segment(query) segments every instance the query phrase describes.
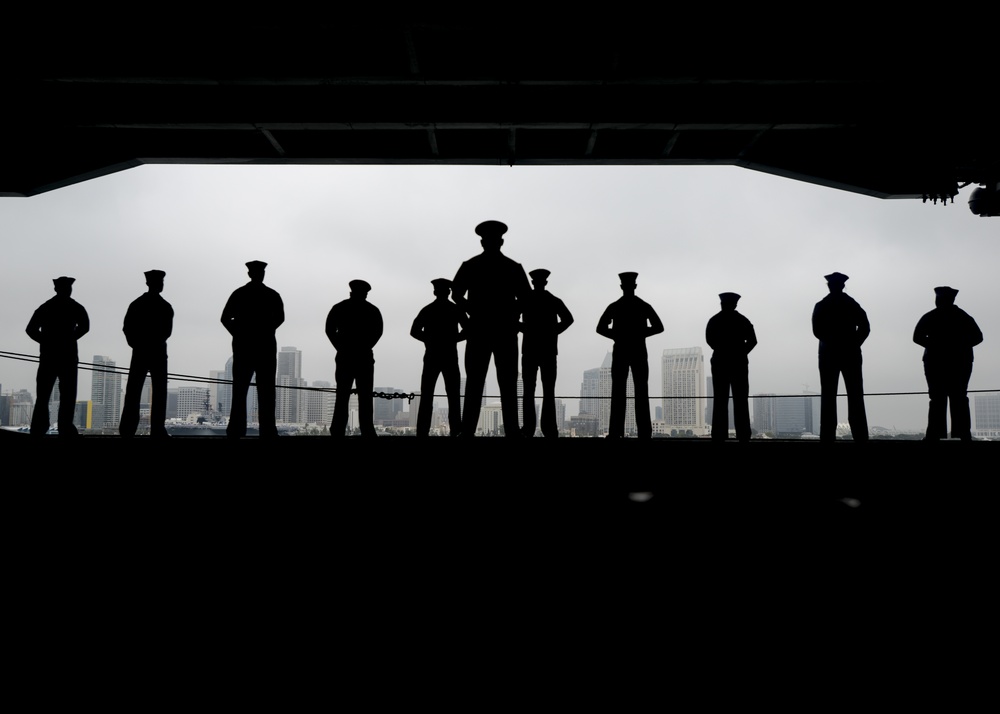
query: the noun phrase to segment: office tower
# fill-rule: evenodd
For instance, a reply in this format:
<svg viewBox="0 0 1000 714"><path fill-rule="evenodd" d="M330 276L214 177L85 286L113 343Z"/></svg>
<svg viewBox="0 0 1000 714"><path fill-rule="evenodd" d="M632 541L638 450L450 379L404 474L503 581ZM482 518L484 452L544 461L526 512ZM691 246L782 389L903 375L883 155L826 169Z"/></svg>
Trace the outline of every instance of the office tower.
<svg viewBox="0 0 1000 714"><path fill-rule="evenodd" d="M776 408L775 403L776 394L755 394L751 400L752 406L752 429L757 434L768 434L772 436L776 435L777 431L775 419L775 412Z"/></svg>
<svg viewBox="0 0 1000 714"><path fill-rule="evenodd" d="M301 376L302 352L292 346L280 348L277 357L276 396L276 423L299 424L306 422L304 392L301 388L306 386L306 382Z"/></svg>
<svg viewBox="0 0 1000 714"><path fill-rule="evenodd" d="M505 433L503 430L502 409L499 403L489 404L481 408L476 433L482 436L500 436Z"/></svg>
<svg viewBox="0 0 1000 714"><path fill-rule="evenodd" d="M662 354L662 385L664 430L669 433L673 430L685 432L689 430L696 436L704 435L707 431L705 419L705 373L704 358L701 347L665 349Z"/></svg>
<svg viewBox="0 0 1000 714"><path fill-rule="evenodd" d="M585 415L599 416L599 399L598 401L599 389L600 367L584 371L580 392L580 401L579 414Z"/></svg>
<svg viewBox="0 0 1000 714"><path fill-rule="evenodd" d="M92 424L92 401L77 401L75 405L73 424L79 429L90 429Z"/></svg>
<svg viewBox="0 0 1000 714"><path fill-rule="evenodd" d="M819 394L804 391L803 396L787 396L774 398L774 413L775 435L781 437L798 437L804 434L819 434L819 411L820 405Z"/></svg>
<svg viewBox="0 0 1000 714"><path fill-rule="evenodd" d="M204 386L197 387L191 386L182 386L177 389L177 409L176 416L180 419L185 419L192 415L196 415L207 416L211 405L210 390Z"/></svg>
<svg viewBox="0 0 1000 714"><path fill-rule="evenodd" d="M375 424L381 424L385 425L398 419L403 418L399 415L403 412L404 399L386 399L379 397L374 398L373 411L373 420ZM394 394L403 394L404 390L394 387L379 387L375 386L373 390L377 393Z"/></svg>
<svg viewBox="0 0 1000 714"><path fill-rule="evenodd" d="M93 412L92 417L92 429L117 429L120 421L122 392L121 386L122 376L115 371L116 361L104 356L96 355L93 358L95 369L92 373L92 382L91 399Z"/></svg>
<svg viewBox="0 0 1000 714"><path fill-rule="evenodd" d="M313 381L310 389L304 392L306 408L305 423L329 427L332 420L333 409L335 398L331 383L327 381Z"/></svg>
<svg viewBox="0 0 1000 714"><path fill-rule="evenodd" d="M30 425L34 407L34 398L30 391L22 389L8 395L8 418L4 420L3 425L8 426L26 426ZM50 415L55 413L50 411Z"/></svg>
<svg viewBox="0 0 1000 714"><path fill-rule="evenodd" d="M172 387L168 387L166 417L168 419L176 419L178 415L178 388Z"/></svg>
<svg viewBox="0 0 1000 714"><path fill-rule="evenodd" d="M975 427L976 431L995 431L1000 430L1000 393L974 395Z"/></svg>

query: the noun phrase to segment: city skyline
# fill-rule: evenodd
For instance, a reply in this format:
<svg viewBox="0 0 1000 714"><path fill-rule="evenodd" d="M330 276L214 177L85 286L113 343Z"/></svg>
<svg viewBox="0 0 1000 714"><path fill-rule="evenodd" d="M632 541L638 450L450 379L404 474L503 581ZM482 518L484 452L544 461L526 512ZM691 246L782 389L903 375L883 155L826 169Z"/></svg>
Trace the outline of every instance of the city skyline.
<svg viewBox="0 0 1000 714"><path fill-rule="evenodd" d="M593 331L603 308L620 294L617 273L638 270L637 295L655 307L667 329L646 344L651 357L677 345L704 346L704 324L718 309L718 292L734 291L744 295L739 308L754 324L761 342L750 356L750 393L797 394L820 387L809 314L827 290L823 276L836 269L851 276L846 289L869 312L873 333L864 347L866 400L872 426L922 428L927 396L898 397L875 394L926 391L919 346L912 344L913 325L933 304L933 287L944 284L960 289L957 303L977 319L986 339L978 348L970 389L1000 389L1000 317L993 268L1000 260L1000 222L974 217L963 203L971 186L946 207L911 201L885 201L730 167L238 167L146 166L30 198L0 200L0 229L5 237L5 273L0 289L0 351L38 354L23 330L33 310L53 294L51 279L65 274L77 278L73 295L90 313L92 331L79 342L80 355L104 354L126 363L129 352L120 329L126 306L145 290L143 271L166 270L164 297L175 307L175 328L168 346L170 372L204 377L225 364L232 342L218 320L228 295L247 281L245 261L257 259L269 262L265 283L282 293L287 320L277 332L278 346L294 345L303 352L302 379L333 382L334 351L322 331L326 313L346 292L349 279L364 278L374 286L369 298L386 317L385 334L375 349L375 381L418 392L423 346L407 334L419 307L433 300L431 279L452 276L462 262L481 251L473 228L484 219L501 219L510 226L503 251L527 269L551 269L549 286L571 309L577 322L561 336L556 394L577 415L580 376L604 357L609 343ZM0 359L0 382L5 390L34 389L34 364ZM650 395L662 393L660 370L651 364ZM78 399L90 394L91 374L81 369ZM499 394L491 375L486 393Z"/></svg>

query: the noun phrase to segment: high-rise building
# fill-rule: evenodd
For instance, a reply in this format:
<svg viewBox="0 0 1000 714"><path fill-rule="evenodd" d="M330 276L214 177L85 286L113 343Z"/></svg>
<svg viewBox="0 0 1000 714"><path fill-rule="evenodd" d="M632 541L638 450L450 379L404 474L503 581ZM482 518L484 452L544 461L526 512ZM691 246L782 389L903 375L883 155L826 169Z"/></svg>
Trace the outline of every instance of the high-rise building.
<svg viewBox="0 0 1000 714"><path fill-rule="evenodd" d="M804 391L803 396L782 396L774 398L774 432L777 437L798 437L804 434L811 434L815 435L819 433L819 411L820 403L819 394Z"/></svg>
<svg viewBox="0 0 1000 714"><path fill-rule="evenodd" d="M707 431L705 417L705 374L704 357L701 347L663 349L662 358L662 386L664 430L668 433L674 430L686 432L690 431L697 436L703 436Z"/></svg>
<svg viewBox="0 0 1000 714"><path fill-rule="evenodd" d="M95 369L92 373L92 387L91 392L92 412L92 429L117 429L120 421L122 392L122 375L115 370L116 362L106 356L94 355L93 362Z"/></svg>
<svg viewBox="0 0 1000 714"><path fill-rule="evenodd" d="M596 368L584 371L580 392L580 398L579 415L587 414L595 416L599 416L599 390L600 368Z"/></svg>
<svg viewBox="0 0 1000 714"><path fill-rule="evenodd" d="M182 386L177 389L177 418L181 419L185 419L193 414L206 416L211 405L210 390L204 386Z"/></svg>
<svg viewBox="0 0 1000 714"><path fill-rule="evenodd" d="M752 406L752 429L757 434L769 434L774 437L777 432L775 417L776 406L775 405L776 394L755 394L751 400Z"/></svg>
<svg viewBox="0 0 1000 714"><path fill-rule="evenodd" d="M306 386L306 382L301 376L302 352L292 346L280 348L277 357L276 396L276 423L299 424L306 423L304 392L301 388Z"/></svg>
<svg viewBox="0 0 1000 714"><path fill-rule="evenodd" d="M401 418L404 418L399 415L403 412L404 399L386 399L379 397L374 399L373 410L373 420L375 424L387 424ZM377 393L394 394L405 394L404 390L394 387L380 387L376 386L373 390Z"/></svg>
<svg viewBox="0 0 1000 714"><path fill-rule="evenodd" d="M1000 437L1000 393L990 393L988 394L978 394L974 396L975 430L980 437L989 438L995 438Z"/></svg>
<svg viewBox="0 0 1000 714"><path fill-rule="evenodd" d="M327 381L312 381L312 389L304 391L306 408L305 423L310 424L315 424L328 427L331 423L335 398L331 383Z"/></svg>

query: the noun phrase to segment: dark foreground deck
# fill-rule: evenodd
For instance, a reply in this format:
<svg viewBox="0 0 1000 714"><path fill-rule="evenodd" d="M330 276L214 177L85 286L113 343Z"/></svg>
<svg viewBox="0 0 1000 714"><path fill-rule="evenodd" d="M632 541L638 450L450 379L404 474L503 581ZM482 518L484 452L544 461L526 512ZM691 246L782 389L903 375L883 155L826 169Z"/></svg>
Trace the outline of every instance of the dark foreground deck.
<svg viewBox="0 0 1000 714"><path fill-rule="evenodd" d="M576 670L567 697L608 688L619 664L639 678L653 662L677 687L717 686L719 672L743 681L745 697L770 697L760 669L780 662L782 683L823 674L888 684L894 675L879 669L885 657L908 664L908 678L932 677L917 699L956 702L940 673L953 638L996 629L990 606L996 545L997 443L875 441L868 444L765 441L716 445L700 440L451 441L385 437L375 440L298 437L267 441L177 437L166 443L85 437L73 442L7 437L2 440L7 590L24 657L49 658L54 646L81 663L76 685L93 694L102 682L91 669L113 660L116 675L159 688L167 671L187 685L224 677L246 698L255 692L285 706L299 691L271 691L278 680L317 683L335 670L338 686L374 692L386 686L409 702L474 688L480 698L503 682L497 702L524 685L551 686L568 667ZM94 654L96 645L116 650L107 661Z"/></svg>

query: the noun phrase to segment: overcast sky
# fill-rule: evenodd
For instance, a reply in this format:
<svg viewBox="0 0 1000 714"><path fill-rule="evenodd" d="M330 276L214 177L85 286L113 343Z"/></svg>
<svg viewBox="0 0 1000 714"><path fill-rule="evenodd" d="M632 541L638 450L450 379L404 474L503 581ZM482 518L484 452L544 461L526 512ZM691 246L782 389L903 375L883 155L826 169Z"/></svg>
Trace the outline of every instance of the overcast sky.
<svg viewBox="0 0 1000 714"><path fill-rule="evenodd" d="M0 291L0 351L38 354L23 330L36 306L53 296L52 277L75 276L74 296L90 313L92 331L79 342L81 361L105 354L126 367L131 354L120 328L129 302L145 291L143 272L155 268L166 271L164 296L175 309L174 333L168 347L170 372L201 375L223 368L232 351L229 336L218 320L230 292L248 281L244 262L257 259L270 263L264 282L282 294L287 319L277 334L278 345L302 349L304 379L333 381L334 351L323 333L329 307L348 296L348 281L362 277L374 286L368 299L382 310L386 332L375 350L375 385L418 391L423 346L408 334L419 308L433 300L431 279L454 276L461 262L482 251L473 228L484 219L503 220L509 227L503 251L529 270L550 269L549 290L563 299L577 321L560 339L558 395L570 399L568 414L575 414L583 370L599 366L612 345L594 331L604 307L620 296L618 272L638 271L638 295L655 307L666 331L648 340L651 395L660 395L662 349L699 346L710 356L704 337L705 322L718 310L718 292L735 291L743 296L738 309L754 323L760 344L750 356L750 393L794 394L819 389L815 339L809 326L813 305L827 293L823 275L837 270L850 276L845 290L867 310L873 330L863 349L866 393L925 391L920 348L911 341L914 324L933 305L935 285L959 288L957 303L977 320L986 338L978 348L970 389L1000 389L1000 219L974 217L967 207L970 186L948 207L912 200L881 200L732 167L144 166L29 198L0 198L0 238L4 247ZM869 424L888 427L924 429L927 397L868 397ZM34 389L35 365L0 358L2 390ZM82 372L79 399L90 398L89 372ZM492 372L486 392L497 394Z"/></svg>

